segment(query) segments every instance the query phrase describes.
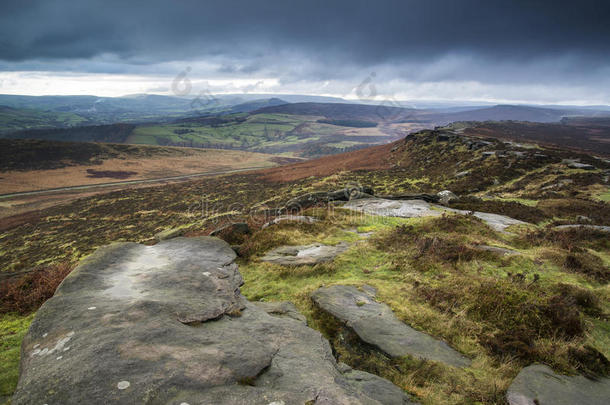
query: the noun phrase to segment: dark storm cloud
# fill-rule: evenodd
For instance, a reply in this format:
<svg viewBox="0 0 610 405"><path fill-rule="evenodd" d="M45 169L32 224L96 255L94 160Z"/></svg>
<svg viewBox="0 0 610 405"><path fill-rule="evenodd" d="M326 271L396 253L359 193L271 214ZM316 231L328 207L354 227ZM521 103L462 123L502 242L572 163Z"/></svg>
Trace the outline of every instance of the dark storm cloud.
<svg viewBox="0 0 610 405"><path fill-rule="evenodd" d="M381 63L390 60L436 57L449 52L468 52L488 57L529 59L569 52L580 55L590 64L607 61L610 48L610 4L605 1L482 1L472 0L420 1L272 1L218 1L166 0L129 1L3 0L0 8L0 59L11 61L50 58L86 58L105 53L116 54L131 62L152 63L164 60L198 58L219 55L242 57L278 50L300 52L318 58L332 57L359 64Z"/></svg>
<svg viewBox="0 0 610 405"><path fill-rule="evenodd" d="M487 100L525 100L595 102L610 103L610 2L603 0L559 1L521 0L369 0L223 0L219 1L185 0L0 0L0 91L43 91L40 84L9 72L48 72L48 83L58 83L53 77L74 74L104 74L171 79L188 67L192 79L211 91L262 91L347 95L373 72L379 94L412 97L472 98ZM166 89L154 79L149 89ZM254 80L256 84L244 84L243 80Z"/></svg>

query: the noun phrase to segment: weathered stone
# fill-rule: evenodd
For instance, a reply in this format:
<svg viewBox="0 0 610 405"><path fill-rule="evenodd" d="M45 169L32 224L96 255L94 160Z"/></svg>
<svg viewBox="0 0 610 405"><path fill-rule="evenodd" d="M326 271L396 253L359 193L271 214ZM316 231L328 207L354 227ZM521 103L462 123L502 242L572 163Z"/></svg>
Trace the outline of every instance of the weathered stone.
<svg viewBox="0 0 610 405"><path fill-rule="evenodd" d="M382 352L392 357L412 356L423 359L441 362L458 367L466 367L471 363L468 359L450 347L444 342L424 333L417 331L396 318L391 309L386 305L375 301L375 291L370 287L359 289L353 286L336 285L321 288L312 293L312 299L319 308L330 314L350 328L362 341L376 348Z"/></svg>
<svg viewBox="0 0 610 405"><path fill-rule="evenodd" d="M475 249L483 251L487 251L495 253L504 256L522 255L521 254L521 253L517 251L505 248L493 246L483 245L476 245Z"/></svg>
<svg viewBox="0 0 610 405"><path fill-rule="evenodd" d="M324 191L320 192L315 192L302 195L289 200L281 210L281 212L295 213L302 210L320 203L326 203L334 201L346 201L364 198L371 198L374 194L374 190L370 187L365 186L361 187L347 187L340 190L328 192Z"/></svg>
<svg viewBox="0 0 610 405"><path fill-rule="evenodd" d="M522 225L527 223L525 222L508 217L503 215L497 214L474 211L472 215L480 219L484 222L491 228L499 232L505 232L506 228L513 225ZM461 210L456 210L447 208L448 211L460 213L465 215L471 213L471 211Z"/></svg>
<svg viewBox="0 0 610 405"><path fill-rule="evenodd" d="M172 229L167 229L160 232L155 235L155 238L158 242L161 241L173 238L180 236L184 234L185 230L184 228L170 228Z"/></svg>
<svg viewBox="0 0 610 405"><path fill-rule="evenodd" d="M458 196L449 190L444 190L437 193L438 201L440 203L444 205L448 205L451 200L455 200L459 199Z"/></svg>
<svg viewBox="0 0 610 405"><path fill-rule="evenodd" d="M266 262L284 265L312 265L330 261L340 254L344 252L348 249L349 245L345 242L341 242L334 246L315 243L317 244L294 246L285 246L279 247L268 252L261 260Z"/></svg>
<svg viewBox="0 0 610 405"><path fill-rule="evenodd" d="M288 317L296 320L302 323L306 323L306 319L297 309L291 302L266 302L261 301L257 302L252 303L267 313L271 315L283 317Z"/></svg>
<svg viewBox="0 0 610 405"><path fill-rule="evenodd" d="M593 165L581 163L579 162L572 162L568 164L568 166L569 168L586 170L594 170L596 169Z"/></svg>
<svg viewBox="0 0 610 405"><path fill-rule="evenodd" d="M610 232L610 226L591 225L581 224L571 224L569 225L562 225L556 226L552 229L561 230L580 229L584 229L597 231L602 232Z"/></svg>
<svg viewBox="0 0 610 405"><path fill-rule="evenodd" d="M265 223L262 227L262 229L284 222L296 222L312 224L318 221L316 218L310 216L290 215L283 215L276 218L269 222Z"/></svg>
<svg viewBox="0 0 610 405"><path fill-rule="evenodd" d="M21 373L12 404L221 404L362 404L411 403L404 392L380 378L341 368L335 362L329 343L316 331L288 316L274 316L246 300L239 291L242 280L234 261L235 255L226 243L216 238L202 237L189 239L178 238L147 246L131 243L114 244L100 249L83 261L62 283L54 296L41 307L23 341Z"/></svg>
<svg viewBox="0 0 610 405"><path fill-rule="evenodd" d="M522 369L508 389L506 397L509 405L575 405L579 404L588 405L607 405L610 398L610 379L591 380L581 376L566 376L555 373L546 365L532 365Z"/></svg>
<svg viewBox="0 0 610 405"><path fill-rule="evenodd" d="M406 217L404 218L419 217L438 216L445 212L451 212L465 215L471 213L471 211L461 210L454 209L428 203L421 200L389 200L377 198L371 198L369 199L350 201L344 204L343 207L368 214L391 217ZM501 215L474 211L471 214L480 219L493 229L497 231L504 232L506 228L512 225L526 224L525 222Z"/></svg>
<svg viewBox="0 0 610 405"><path fill-rule="evenodd" d="M348 202L342 207L372 215L399 217L403 217L407 218L416 217L437 216L442 214L442 211L432 209L432 205L422 200L390 200L378 198L356 200Z"/></svg>

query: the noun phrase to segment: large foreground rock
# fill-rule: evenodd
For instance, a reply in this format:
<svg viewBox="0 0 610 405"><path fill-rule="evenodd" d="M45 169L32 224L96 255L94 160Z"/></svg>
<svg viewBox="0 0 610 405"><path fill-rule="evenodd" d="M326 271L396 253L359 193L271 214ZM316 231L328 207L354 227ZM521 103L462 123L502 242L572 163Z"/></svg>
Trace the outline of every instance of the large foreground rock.
<svg viewBox="0 0 610 405"><path fill-rule="evenodd" d="M299 319L289 316L294 309L285 305L261 308L247 301L238 291L242 281L230 246L217 238L202 237L189 239L175 238L150 247L128 242L116 244L100 249L81 263L63 282L54 296L41 307L23 341L21 374L12 404L199 404L407 404L409 399L399 388L376 376L344 369L336 364L328 342L316 331L309 328Z"/></svg>
<svg viewBox="0 0 610 405"><path fill-rule="evenodd" d="M507 401L511 405L607 405L610 400L610 379L604 379L596 381L588 379L582 376L566 376L555 373L548 367L544 365L531 365L523 369L517 376L507 391Z"/></svg>
<svg viewBox="0 0 610 405"><path fill-rule="evenodd" d="M338 244L333 246L316 243L317 244L290 246L281 246L270 251L260 259L266 262L283 265L312 265L327 262L332 260L338 255L344 252L348 249L349 245L343 241Z"/></svg>
<svg viewBox="0 0 610 405"><path fill-rule="evenodd" d="M434 204L421 200L392 200L377 198L367 198L369 199L352 200L344 204L342 207L371 215L390 217L402 217L406 218L419 217L439 216L444 212L451 212L465 215L471 213L470 211L453 209ZM525 222L501 215L474 211L472 214L483 221L493 229L500 232L504 232L507 227L514 225L525 224Z"/></svg>
<svg viewBox="0 0 610 405"><path fill-rule="evenodd" d="M392 357L412 356L423 359L441 362L458 367L466 367L471 363L468 359L450 347L446 343L414 329L398 320L390 308L386 305L375 301L375 290L371 287L365 286L360 290L353 286L336 285L321 288L312 293L312 299L319 308L330 314L350 328L362 341L376 348Z"/></svg>

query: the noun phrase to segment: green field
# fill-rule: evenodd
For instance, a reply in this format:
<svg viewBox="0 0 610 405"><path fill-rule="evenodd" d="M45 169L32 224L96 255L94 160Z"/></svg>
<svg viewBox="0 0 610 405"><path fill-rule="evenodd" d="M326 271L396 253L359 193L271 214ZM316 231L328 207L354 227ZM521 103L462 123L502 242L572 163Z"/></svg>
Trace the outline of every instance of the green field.
<svg viewBox="0 0 610 405"><path fill-rule="evenodd" d="M67 112L61 112L45 111L25 109L16 109L0 106L0 132L8 132L31 129L67 127L86 124L89 120L73 113Z"/></svg>
<svg viewBox="0 0 610 405"><path fill-rule="evenodd" d="M219 125L206 125L196 122L185 122L157 125L142 125L137 127L127 139L127 143L157 145L173 145L178 146L232 148L246 150L276 153L295 152L301 150L304 146L313 144L326 146L340 151L345 148L360 145L366 145L385 140L385 137L371 131L371 137L380 138L377 142L373 142L369 139L357 140L344 140L346 127L316 122L318 117L301 116L282 114L257 114L249 116L243 121L243 115L235 115L235 120Z"/></svg>

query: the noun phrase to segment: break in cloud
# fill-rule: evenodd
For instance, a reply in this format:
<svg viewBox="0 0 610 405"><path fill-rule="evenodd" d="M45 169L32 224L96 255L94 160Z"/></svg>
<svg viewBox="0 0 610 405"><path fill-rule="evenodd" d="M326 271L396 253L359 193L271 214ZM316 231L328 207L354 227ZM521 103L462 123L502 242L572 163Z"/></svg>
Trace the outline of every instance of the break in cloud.
<svg viewBox="0 0 610 405"><path fill-rule="evenodd" d="M193 84L193 91L320 94L356 98L355 88L366 79L380 96L407 99L477 100L499 102L610 104L610 4L604 0L575 2L530 0L518 1L487 0L365 1L187 0L106 1L30 0L3 0L0 9L0 93L121 95L142 92L170 94L172 78L185 71Z"/></svg>

